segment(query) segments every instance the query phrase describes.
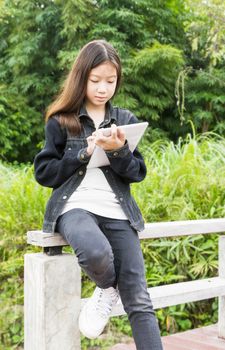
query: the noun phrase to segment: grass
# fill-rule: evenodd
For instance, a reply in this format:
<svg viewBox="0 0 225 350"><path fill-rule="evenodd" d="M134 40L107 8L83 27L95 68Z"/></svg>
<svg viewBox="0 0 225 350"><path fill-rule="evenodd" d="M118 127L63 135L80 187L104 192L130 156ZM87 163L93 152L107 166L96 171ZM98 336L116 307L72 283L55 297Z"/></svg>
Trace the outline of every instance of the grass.
<svg viewBox="0 0 225 350"><path fill-rule="evenodd" d="M146 222L200 219L224 217L225 211L225 139L215 134L206 134L192 137L188 135L186 139L180 139L177 144L162 139L151 144L143 141L141 148L145 158L149 173L143 183L132 185L132 192L142 211ZM26 244L26 231L41 228L42 224L44 209L51 190L39 186L34 179L32 166L16 166L0 163L0 218L1 222L0 231L0 291L1 295L0 306L1 310L0 319L0 350L17 349L23 342L23 253L39 251L39 249ZM149 240L141 242L145 259L147 281L150 286L212 276L217 273L217 245L218 235L199 235L180 238ZM208 301L176 306L156 311L163 335L164 334L208 324L217 321L217 300ZM103 337L94 341L82 340L83 349L105 349L116 341L114 329L119 337L132 335L126 316L118 318L112 318ZM83 296L89 296L95 286L83 274Z"/></svg>

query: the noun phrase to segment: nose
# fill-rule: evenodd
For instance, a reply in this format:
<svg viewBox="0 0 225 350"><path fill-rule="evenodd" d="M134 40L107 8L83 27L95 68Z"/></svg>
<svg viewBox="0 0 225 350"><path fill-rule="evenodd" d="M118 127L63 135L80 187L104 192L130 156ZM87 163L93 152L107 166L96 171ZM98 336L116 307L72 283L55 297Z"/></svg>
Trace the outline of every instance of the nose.
<svg viewBox="0 0 225 350"><path fill-rule="evenodd" d="M103 82L99 84L97 90L98 92L102 94L106 93L107 89L106 86L107 85Z"/></svg>

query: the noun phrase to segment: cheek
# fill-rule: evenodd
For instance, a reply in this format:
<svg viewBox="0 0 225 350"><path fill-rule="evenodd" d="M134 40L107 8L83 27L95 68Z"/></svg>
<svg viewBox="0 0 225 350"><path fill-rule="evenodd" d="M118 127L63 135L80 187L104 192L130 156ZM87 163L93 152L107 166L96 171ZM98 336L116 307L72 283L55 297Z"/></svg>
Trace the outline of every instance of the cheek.
<svg viewBox="0 0 225 350"><path fill-rule="evenodd" d="M92 95L94 90L94 86L91 84L87 84L86 95Z"/></svg>
<svg viewBox="0 0 225 350"><path fill-rule="evenodd" d="M112 95L115 93L116 88L116 84L114 84L112 85L110 90Z"/></svg>

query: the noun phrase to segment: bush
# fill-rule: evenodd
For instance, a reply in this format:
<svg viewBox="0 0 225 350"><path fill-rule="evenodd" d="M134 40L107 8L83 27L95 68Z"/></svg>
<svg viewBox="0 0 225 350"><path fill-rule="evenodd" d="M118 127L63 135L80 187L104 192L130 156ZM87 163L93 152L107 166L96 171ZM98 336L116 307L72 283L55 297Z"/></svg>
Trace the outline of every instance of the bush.
<svg viewBox="0 0 225 350"><path fill-rule="evenodd" d="M223 175L225 170L225 139L213 134L205 134L201 136L192 137L188 135L186 139L180 139L177 145L169 141L160 140L150 144L145 141L141 143L141 149L145 157L148 169L148 175L142 183L133 185L132 191L144 215L146 222L215 218L224 216L225 192L225 180ZM0 276L1 309L0 322L0 336L2 348L7 349L15 349L23 343L23 253L39 251L39 248L26 245L26 231L41 228L45 205L51 191L38 185L33 178L33 166L14 166L0 163L0 214L1 224L0 259L1 263ZM197 235L177 238L141 241L146 265L146 275L149 286L211 276L215 275L217 270L217 241L218 235ZM192 303L172 307L157 311L157 316L160 322L160 327L163 334L208 324L217 321L217 300ZM83 338L83 348L87 350L91 346L108 346L113 340L113 333L132 335L126 316L119 318L112 318L107 328L107 339L103 340L99 339L91 341ZM83 274L83 296L89 296L95 285Z"/></svg>

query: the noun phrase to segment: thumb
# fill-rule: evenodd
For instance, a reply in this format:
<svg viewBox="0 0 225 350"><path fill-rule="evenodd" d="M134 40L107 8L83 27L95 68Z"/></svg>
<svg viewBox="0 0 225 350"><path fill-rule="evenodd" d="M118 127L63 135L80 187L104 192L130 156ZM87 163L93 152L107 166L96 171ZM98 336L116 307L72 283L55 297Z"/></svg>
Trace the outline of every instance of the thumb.
<svg viewBox="0 0 225 350"><path fill-rule="evenodd" d="M120 140L125 140L126 136L125 133L121 128L117 127L117 135Z"/></svg>

